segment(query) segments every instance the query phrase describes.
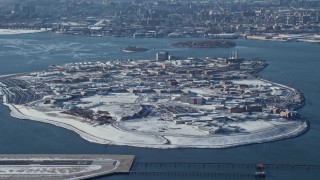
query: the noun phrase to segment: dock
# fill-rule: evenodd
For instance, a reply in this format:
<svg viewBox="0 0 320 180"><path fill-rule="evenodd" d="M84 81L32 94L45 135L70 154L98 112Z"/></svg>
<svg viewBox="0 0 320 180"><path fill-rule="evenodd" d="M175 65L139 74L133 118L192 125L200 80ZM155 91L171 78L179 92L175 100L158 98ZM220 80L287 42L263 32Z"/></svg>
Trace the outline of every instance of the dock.
<svg viewBox="0 0 320 180"><path fill-rule="evenodd" d="M117 155L95 154L64 155L58 154L49 154L25 155L5 154L0 156L0 180L16 180L21 179L30 180L45 179L49 180L58 179L71 179L75 180L93 178L116 174L129 174L134 159L134 155Z"/></svg>

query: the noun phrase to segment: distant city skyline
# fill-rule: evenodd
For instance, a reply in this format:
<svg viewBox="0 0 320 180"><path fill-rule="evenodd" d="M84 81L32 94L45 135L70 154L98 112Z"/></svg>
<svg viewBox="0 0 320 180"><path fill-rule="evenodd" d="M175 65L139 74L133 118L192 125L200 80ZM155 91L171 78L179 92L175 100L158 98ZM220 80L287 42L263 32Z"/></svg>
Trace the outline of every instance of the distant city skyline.
<svg viewBox="0 0 320 180"><path fill-rule="evenodd" d="M264 33L284 33L288 34L317 33L320 31L320 1L314 0L303 1L297 0L244 1L194 1L162 0L156 1L134 0L62 0L58 1L54 0L34 0L24 1L16 0L0 7L0 28L7 29L17 29L24 28L31 29L50 28L52 31L60 33L101 36L154 37L209 37L213 34L226 33L232 33L250 35L260 35Z"/></svg>

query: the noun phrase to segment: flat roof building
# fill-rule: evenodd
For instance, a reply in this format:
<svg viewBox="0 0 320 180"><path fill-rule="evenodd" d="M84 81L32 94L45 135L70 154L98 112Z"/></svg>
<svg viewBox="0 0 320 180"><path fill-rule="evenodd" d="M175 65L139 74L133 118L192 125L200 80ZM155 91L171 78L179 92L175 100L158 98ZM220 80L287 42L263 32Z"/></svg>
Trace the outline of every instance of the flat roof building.
<svg viewBox="0 0 320 180"><path fill-rule="evenodd" d="M167 52L158 52L156 55L156 60L158 61L162 61L169 60L169 53Z"/></svg>

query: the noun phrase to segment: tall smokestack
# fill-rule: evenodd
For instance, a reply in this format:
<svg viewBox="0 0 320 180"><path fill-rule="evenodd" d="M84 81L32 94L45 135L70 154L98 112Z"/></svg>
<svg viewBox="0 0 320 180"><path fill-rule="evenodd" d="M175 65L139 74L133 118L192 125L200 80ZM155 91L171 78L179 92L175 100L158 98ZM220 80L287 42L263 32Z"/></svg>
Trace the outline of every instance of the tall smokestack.
<svg viewBox="0 0 320 180"><path fill-rule="evenodd" d="M236 54L235 59L238 59L238 50L236 50Z"/></svg>

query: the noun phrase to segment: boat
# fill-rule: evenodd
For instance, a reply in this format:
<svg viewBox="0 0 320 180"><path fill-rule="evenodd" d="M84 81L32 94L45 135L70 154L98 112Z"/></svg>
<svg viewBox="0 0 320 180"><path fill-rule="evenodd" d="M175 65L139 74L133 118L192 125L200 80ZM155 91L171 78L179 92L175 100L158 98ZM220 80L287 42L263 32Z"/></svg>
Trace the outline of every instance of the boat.
<svg viewBox="0 0 320 180"><path fill-rule="evenodd" d="M265 178L266 176L266 174L264 170L265 169L264 164L260 162L261 163L257 163L256 166L256 172L254 174L255 177L260 178Z"/></svg>
<svg viewBox="0 0 320 180"><path fill-rule="evenodd" d="M260 177L262 178L266 177L266 173L263 171L258 171L254 173L255 178L256 177Z"/></svg>
<svg viewBox="0 0 320 180"><path fill-rule="evenodd" d="M129 46L121 51L126 52L141 52L148 51L148 49L146 48L139 47L133 46Z"/></svg>

